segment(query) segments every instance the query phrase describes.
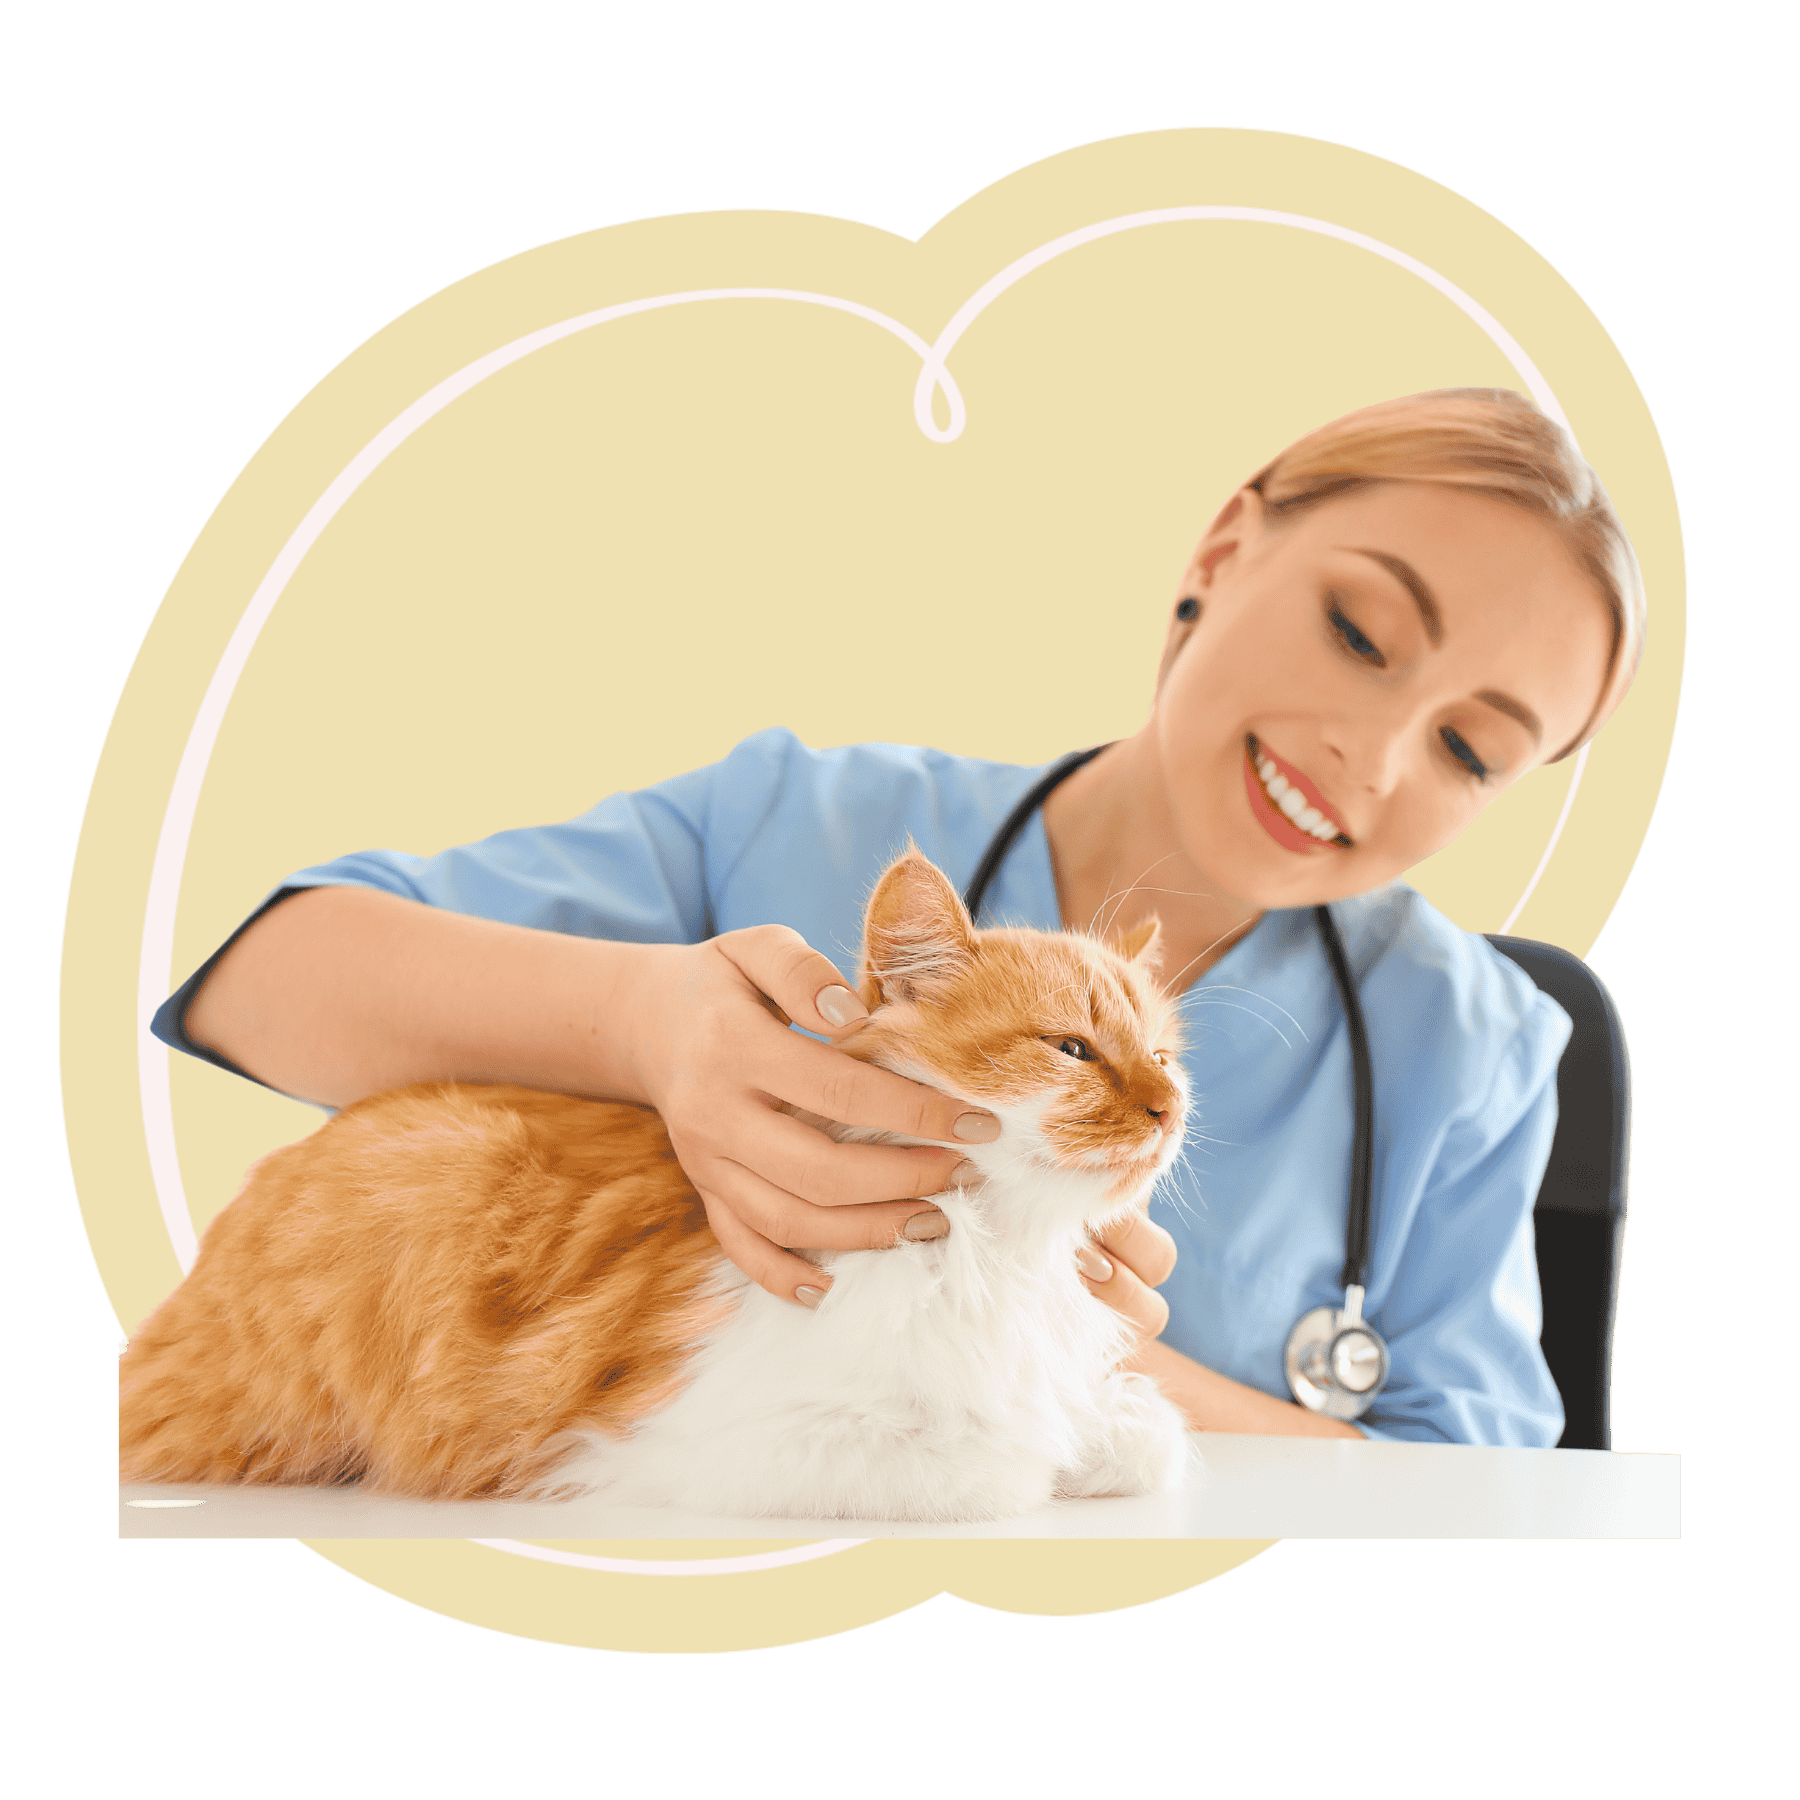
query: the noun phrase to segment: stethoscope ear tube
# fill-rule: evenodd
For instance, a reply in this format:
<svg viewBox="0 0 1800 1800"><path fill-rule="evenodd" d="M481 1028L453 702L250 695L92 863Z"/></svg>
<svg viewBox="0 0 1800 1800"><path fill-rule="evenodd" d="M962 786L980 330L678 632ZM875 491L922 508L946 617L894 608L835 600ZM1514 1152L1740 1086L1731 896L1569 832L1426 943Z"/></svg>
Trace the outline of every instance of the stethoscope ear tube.
<svg viewBox="0 0 1800 1800"><path fill-rule="evenodd" d="M1345 1261L1341 1276L1346 1295L1343 1308L1315 1307L1296 1322L1284 1350L1284 1369L1294 1398L1310 1409L1336 1419L1353 1420L1367 1410L1387 1380L1391 1361L1384 1340L1362 1317L1371 1232L1373 1129L1372 1064L1365 1021L1344 947L1329 907L1321 905L1313 910L1345 1015L1353 1066L1353 1136Z"/></svg>
<svg viewBox="0 0 1800 1800"><path fill-rule="evenodd" d="M1067 778L1111 745L1101 744L1065 756L1055 764L1019 799L998 828L979 861L963 894L963 903L972 920L977 921L988 889L1012 845L1026 824L1048 796Z"/></svg>
<svg viewBox="0 0 1800 1800"><path fill-rule="evenodd" d="M1345 1016L1352 1055L1354 1125L1345 1262L1340 1280L1346 1291L1365 1289L1370 1238L1372 1175L1373 1104L1372 1064L1365 1021L1341 936L1328 906L1320 905L1313 912L1329 960Z"/></svg>

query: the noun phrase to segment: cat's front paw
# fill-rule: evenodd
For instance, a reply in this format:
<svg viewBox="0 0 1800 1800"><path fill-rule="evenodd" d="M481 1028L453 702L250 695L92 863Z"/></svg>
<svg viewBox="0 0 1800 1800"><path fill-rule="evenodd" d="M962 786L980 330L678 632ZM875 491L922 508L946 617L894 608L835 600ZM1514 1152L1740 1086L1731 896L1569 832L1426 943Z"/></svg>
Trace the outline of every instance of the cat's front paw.
<svg viewBox="0 0 1800 1800"><path fill-rule="evenodd" d="M1081 1465L1064 1472L1058 1481L1058 1497L1126 1496L1169 1491L1184 1485L1192 1460L1184 1417L1147 1375L1132 1373L1111 1376L1107 1385L1105 1424L1090 1444Z"/></svg>

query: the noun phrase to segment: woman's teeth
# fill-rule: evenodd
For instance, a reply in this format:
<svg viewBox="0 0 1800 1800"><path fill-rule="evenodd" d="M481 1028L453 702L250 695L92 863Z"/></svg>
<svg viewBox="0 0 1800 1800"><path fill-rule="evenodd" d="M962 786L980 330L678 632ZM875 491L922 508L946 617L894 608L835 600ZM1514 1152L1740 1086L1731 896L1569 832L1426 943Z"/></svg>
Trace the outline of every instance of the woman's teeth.
<svg viewBox="0 0 1800 1800"><path fill-rule="evenodd" d="M1271 801L1294 826L1323 843L1334 843L1340 835L1337 825L1307 803L1303 795L1281 775L1272 759L1259 751L1256 755L1254 765L1265 792Z"/></svg>

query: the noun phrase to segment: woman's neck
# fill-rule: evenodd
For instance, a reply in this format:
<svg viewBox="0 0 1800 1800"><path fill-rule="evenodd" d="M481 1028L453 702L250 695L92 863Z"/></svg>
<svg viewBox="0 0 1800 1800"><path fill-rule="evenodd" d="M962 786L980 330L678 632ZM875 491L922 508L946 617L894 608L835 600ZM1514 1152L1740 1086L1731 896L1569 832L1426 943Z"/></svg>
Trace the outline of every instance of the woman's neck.
<svg viewBox="0 0 1800 1800"><path fill-rule="evenodd" d="M1118 741L1061 783L1045 802L1043 813L1063 925L1108 936L1129 928L1152 911L1162 920L1162 963L1171 991L1180 992L1224 955L1262 915L1258 908L1228 893L1182 850L1169 807L1158 747L1150 726L1133 737Z"/></svg>

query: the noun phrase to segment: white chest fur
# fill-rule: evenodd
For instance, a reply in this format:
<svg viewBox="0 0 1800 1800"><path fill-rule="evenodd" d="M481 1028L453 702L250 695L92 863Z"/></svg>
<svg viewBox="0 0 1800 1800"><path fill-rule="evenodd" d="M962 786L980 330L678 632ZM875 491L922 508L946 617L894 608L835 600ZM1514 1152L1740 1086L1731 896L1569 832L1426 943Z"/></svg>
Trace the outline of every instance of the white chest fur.
<svg viewBox="0 0 1800 1800"><path fill-rule="evenodd" d="M733 1314L698 1350L681 1394L624 1440L593 1435L560 1474L622 1504L659 1504L733 1515L962 1521L996 1519L1035 1509L1057 1495L1143 1493L1177 1484L1187 1457L1183 1418L1146 1377L1118 1373L1130 1329L1080 1284L1073 1259L1106 1177L1051 1167L1038 1153L1034 1119L1007 1118L1001 1142L970 1153L984 1173L979 1189L941 1196L952 1230L938 1241L822 1257L833 1283L816 1311L774 1298L725 1265L720 1282L738 1298Z"/></svg>

